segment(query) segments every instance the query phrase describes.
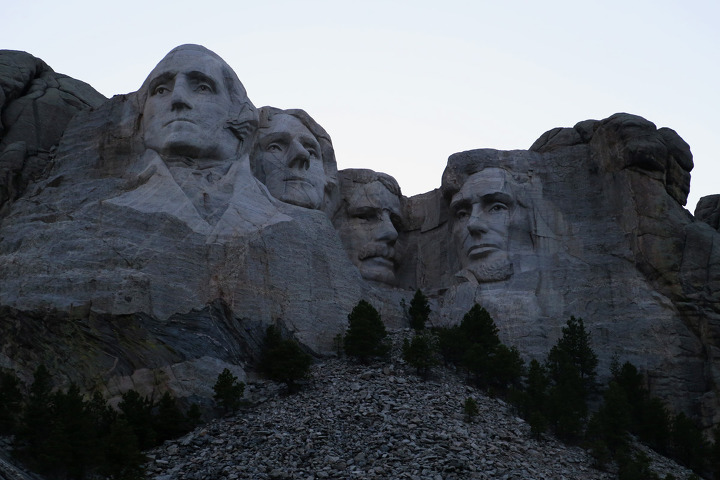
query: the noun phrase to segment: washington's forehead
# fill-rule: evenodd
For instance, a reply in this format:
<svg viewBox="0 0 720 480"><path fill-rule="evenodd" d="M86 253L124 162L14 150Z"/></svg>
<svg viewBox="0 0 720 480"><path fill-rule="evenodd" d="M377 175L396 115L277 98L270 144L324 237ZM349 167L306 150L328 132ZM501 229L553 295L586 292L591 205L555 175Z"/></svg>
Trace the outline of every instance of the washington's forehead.
<svg viewBox="0 0 720 480"><path fill-rule="evenodd" d="M222 70L225 63L209 53L195 50L180 50L171 53L159 62L148 77L150 79L166 74L173 74L193 72L200 72L211 77L218 79L222 78Z"/></svg>

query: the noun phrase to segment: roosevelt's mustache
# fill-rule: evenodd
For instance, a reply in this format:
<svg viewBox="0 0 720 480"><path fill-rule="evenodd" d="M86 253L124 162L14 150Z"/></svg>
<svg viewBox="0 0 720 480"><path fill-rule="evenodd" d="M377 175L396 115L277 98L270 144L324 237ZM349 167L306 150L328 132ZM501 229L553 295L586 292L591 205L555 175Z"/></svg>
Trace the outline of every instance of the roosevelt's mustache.
<svg viewBox="0 0 720 480"><path fill-rule="evenodd" d="M369 244L362 248L358 255L359 260L364 260L368 258L377 257L381 257L386 258L395 262L394 255L395 257L395 249L389 245L383 244Z"/></svg>

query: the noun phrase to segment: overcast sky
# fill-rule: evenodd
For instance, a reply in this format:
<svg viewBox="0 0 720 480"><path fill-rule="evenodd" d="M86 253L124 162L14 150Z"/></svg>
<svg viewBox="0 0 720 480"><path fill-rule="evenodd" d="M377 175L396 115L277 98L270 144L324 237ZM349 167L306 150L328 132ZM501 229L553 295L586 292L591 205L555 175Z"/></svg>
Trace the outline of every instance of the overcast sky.
<svg viewBox="0 0 720 480"><path fill-rule="evenodd" d="M699 197L720 192L720 168L717 148L720 126L720 4L717 0L489 1L436 0L432 1L271 1L92 1L0 0L0 49L24 50L42 59L57 72L85 81L106 96L135 91L162 57L177 44L199 43L219 54L234 68L255 105L306 109L332 136L339 168L369 168L395 176L407 196L438 188L448 155L473 148L526 149L544 132L557 126L570 127L581 120L605 118L616 112L633 113L677 131L691 147L695 163L687 208L692 212Z"/></svg>

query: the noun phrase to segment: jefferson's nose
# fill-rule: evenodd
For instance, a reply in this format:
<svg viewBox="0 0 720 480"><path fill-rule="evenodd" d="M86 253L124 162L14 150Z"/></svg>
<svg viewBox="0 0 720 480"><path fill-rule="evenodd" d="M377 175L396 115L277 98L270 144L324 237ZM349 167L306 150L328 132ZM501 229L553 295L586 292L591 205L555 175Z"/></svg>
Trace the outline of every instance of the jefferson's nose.
<svg viewBox="0 0 720 480"><path fill-rule="evenodd" d="M291 145L289 154L290 160L288 165L290 168L305 169L309 169L309 162L310 154L306 148L302 144L296 140L294 140Z"/></svg>

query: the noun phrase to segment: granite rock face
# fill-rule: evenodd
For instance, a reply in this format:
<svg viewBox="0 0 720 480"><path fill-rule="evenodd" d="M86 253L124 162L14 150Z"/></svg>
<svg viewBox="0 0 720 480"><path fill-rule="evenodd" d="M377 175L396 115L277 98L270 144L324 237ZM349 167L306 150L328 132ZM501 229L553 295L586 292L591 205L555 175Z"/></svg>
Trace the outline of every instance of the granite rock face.
<svg viewBox="0 0 720 480"><path fill-rule="evenodd" d="M101 105L107 99L85 83L55 72L41 60L24 52L3 50L0 55L0 215L7 209L3 207L21 196L29 182L39 178L47 163L52 149L56 146L70 119L80 110Z"/></svg>
<svg viewBox="0 0 720 480"><path fill-rule="evenodd" d="M420 287L431 299L433 325L454 324L477 301L491 312L505 344L516 345L527 358L543 358L571 315L584 318L600 360L600 376L607 375L612 357L631 361L648 375L651 390L678 411L690 413L708 425L719 423L720 257L713 207L696 219L685 208L693 163L689 147L675 132L628 113L548 131L527 151L472 150L450 156L440 189L407 199L392 177L367 170L337 170L330 136L304 110L255 109L239 79L221 58L201 46L179 46L161 61L137 92L101 102L97 99L77 103L77 114L47 143L42 172L27 155L5 170L6 197L0 225L0 366L14 368L26 376L42 361L62 377L116 395L126 389L169 389L179 396L205 400L221 368L232 367L239 377L253 376L253 365L267 325L276 325L316 355L333 354L335 337L345 331L348 314L361 298L371 302L391 329L407 325L402 305ZM36 137L15 121L12 135ZM57 124L41 114L33 125ZM34 340L45 348L27 348Z"/></svg>

